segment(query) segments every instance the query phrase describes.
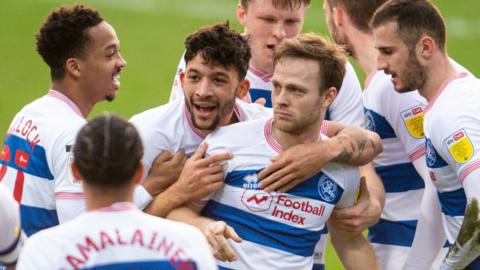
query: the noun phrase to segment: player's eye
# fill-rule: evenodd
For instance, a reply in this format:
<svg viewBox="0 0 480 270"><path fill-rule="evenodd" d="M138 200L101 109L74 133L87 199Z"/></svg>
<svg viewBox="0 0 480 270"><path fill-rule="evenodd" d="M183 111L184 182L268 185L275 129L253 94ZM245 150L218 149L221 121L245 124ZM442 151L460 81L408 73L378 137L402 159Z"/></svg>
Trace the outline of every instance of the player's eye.
<svg viewBox="0 0 480 270"><path fill-rule="evenodd" d="M270 17L263 17L260 19L267 23L274 23L275 21L275 19Z"/></svg>
<svg viewBox="0 0 480 270"><path fill-rule="evenodd" d="M199 76L195 74L190 74L192 75L188 75L187 78L191 81L195 81L199 80L200 77Z"/></svg>

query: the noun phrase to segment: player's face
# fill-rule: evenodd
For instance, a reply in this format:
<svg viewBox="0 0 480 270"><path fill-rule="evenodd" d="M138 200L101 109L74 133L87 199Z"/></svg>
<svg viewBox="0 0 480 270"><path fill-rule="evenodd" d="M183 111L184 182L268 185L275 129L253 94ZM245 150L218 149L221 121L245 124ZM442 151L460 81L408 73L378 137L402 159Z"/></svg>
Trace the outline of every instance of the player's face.
<svg viewBox="0 0 480 270"><path fill-rule="evenodd" d="M342 45L344 46L347 51L350 55L354 55L354 49L347 35L346 35L335 25L333 16L333 12L328 2L328 1L325 0L323 6L326 22L327 27L333 39L337 44Z"/></svg>
<svg viewBox="0 0 480 270"><path fill-rule="evenodd" d="M112 26L104 21L98 25L87 30L90 40L85 49L84 55L79 58L79 66L81 74L80 84L83 91L88 94L88 99L94 102L105 100L112 101L115 97L120 86L120 73L127 63L120 53L120 43Z"/></svg>
<svg viewBox="0 0 480 270"><path fill-rule="evenodd" d="M250 63L253 67L267 73L273 73L273 55L275 47L279 45L285 38L292 38L298 35L301 31L303 25L306 6L302 5L291 10L290 8L283 9L280 7L274 7L271 0L250 0L246 10L240 4L237 8L237 17L239 21L244 27L245 33L248 37L251 48L252 57Z"/></svg>
<svg viewBox="0 0 480 270"><path fill-rule="evenodd" d="M272 98L274 113L274 127L286 133L298 135L320 126L324 116L327 105L324 95L320 95L319 65L316 61L299 58L289 57L284 57L276 64L272 80L273 85Z"/></svg>
<svg viewBox="0 0 480 270"><path fill-rule="evenodd" d="M240 84L236 70L230 66L228 68L218 64L209 62L207 65L199 52L194 58L187 63L186 69L185 73L181 73L180 77L185 94L185 101L190 112L194 126L199 129L208 132L214 131L217 127L229 124L232 120L235 98L239 89Z"/></svg>
<svg viewBox="0 0 480 270"><path fill-rule="evenodd" d="M391 80L396 91L400 93L412 91L422 88L426 81L426 68L420 64L415 54L414 49L410 49L400 37L397 32L397 26L395 22L389 22L374 29L375 46L378 50L377 68L391 75Z"/></svg>

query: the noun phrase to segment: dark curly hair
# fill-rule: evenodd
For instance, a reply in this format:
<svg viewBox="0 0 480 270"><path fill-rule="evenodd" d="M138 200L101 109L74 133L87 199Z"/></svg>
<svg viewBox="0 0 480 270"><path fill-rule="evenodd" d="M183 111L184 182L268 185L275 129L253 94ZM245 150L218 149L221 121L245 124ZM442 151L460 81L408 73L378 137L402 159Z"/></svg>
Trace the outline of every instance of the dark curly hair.
<svg viewBox="0 0 480 270"><path fill-rule="evenodd" d="M202 28L188 36L185 42L186 51L184 57L185 63L187 63L195 57L200 52L206 64L219 64L225 67L233 66L237 70L239 79L242 80L245 78L248 68L251 56L249 44L239 33L234 30L229 28L229 23L227 22L205 27Z"/></svg>
<svg viewBox="0 0 480 270"><path fill-rule="evenodd" d="M62 79L65 75L65 63L68 58L73 57L80 57L84 52L84 50L90 39L89 35L85 32L88 28L93 27L104 21L99 12L84 5L79 4L69 7L63 6L55 10L48 16L36 35L36 49L45 62L49 65L51 72L51 76L52 80L57 80Z"/></svg>
<svg viewBox="0 0 480 270"><path fill-rule="evenodd" d="M80 131L77 137L74 148L74 161L84 181L90 185L94 186L110 188L115 187L121 187L127 185L132 179L143 155L143 146L139 134L133 125L121 117L110 113L105 113L88 122Z"/></svg>

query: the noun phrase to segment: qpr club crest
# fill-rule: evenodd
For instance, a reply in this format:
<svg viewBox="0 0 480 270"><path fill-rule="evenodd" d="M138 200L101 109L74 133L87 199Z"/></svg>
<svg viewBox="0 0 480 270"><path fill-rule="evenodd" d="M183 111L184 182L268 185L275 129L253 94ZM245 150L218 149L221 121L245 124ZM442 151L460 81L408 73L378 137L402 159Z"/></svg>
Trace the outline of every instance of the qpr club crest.
<svg viewBox="0 0 480 270"><path fill-rule="evenodd" d="M334 201L335 200L337 196L338 190L337 184L326 175L322 175L319 180L318 185L318 191L320 196L324 201L329 203Z"/></svg>
<svg viewBox="0 0 480 270"><path fill-rule="evenodd" d="M366 109L365 114L366 126L368 130L373 131L375 131L375 122L371 111L367 110Z"/></svg>
<svg viewBox="0 0 480 270"><path fill-rule="evenodd" d="M427 166L430 167L434 167L436 160L436 155L435 150L430 140L428 138L426 141L426 158Z"/></svg>

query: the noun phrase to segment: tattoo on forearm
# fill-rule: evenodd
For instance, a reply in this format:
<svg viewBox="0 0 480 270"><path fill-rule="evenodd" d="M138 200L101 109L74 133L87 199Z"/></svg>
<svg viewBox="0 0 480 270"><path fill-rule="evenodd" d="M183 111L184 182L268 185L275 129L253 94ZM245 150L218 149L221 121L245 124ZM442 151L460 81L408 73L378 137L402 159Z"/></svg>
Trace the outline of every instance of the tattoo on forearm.
<svg viewBox="0 0 480 270"><path fill-rule="evenodd" d="M374 142L370 140L367 136L357 136L360 138L355 138L352 136L342 135L338 135L337 138L342 146L342 150L338 156L332 161L339 162L349 162L353 160L362 156L370 146L375 152L375 147Z"/></svg>

